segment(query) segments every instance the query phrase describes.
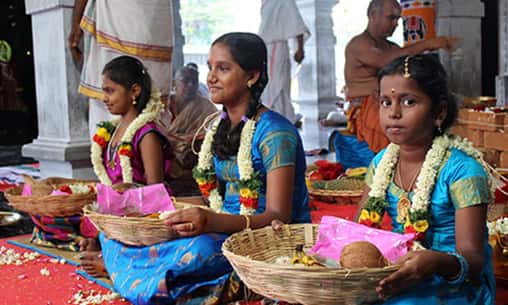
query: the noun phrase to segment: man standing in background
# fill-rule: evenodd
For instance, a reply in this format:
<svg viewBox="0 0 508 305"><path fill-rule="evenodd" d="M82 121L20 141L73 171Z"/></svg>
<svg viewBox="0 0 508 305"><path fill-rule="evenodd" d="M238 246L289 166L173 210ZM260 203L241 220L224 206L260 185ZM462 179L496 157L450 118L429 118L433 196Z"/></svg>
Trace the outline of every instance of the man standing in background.
<svg viewBox="0 0 508 305"><path fill-rule="evenodd" d="M290 77L291 66L290 62L288 40L292 39L296 39L297 46L294 55L294 59L299 65L304 57L304 42L310 33L301 16L294 0L262 0L261 11L261 22L259 30L259 34L267 45L268 71L269 82L263 93L261 98L264 104L273 110L280 113L293 123L297 123L301 120L301 115L296 115L291 100L290 91L291 75Z"/></svg>
<svg viewBox="0 0 508 305"><path fill-rule="evenodd" d="M365 31L351 39L346 47L345 60L346 99L351 102L352 106L348 113L348 126L352 127L350 131L356 134L359 141L365 141L372 152L377 153L389 143L379 125L379 106L377 101L378 89L378 83L377 74L380 69L398 57L419 54L424 52L443 48L448 50L453 47L455 40L447 37L439 37L416 42L406 47L402 48L387 39L392 35L398 25L398 21L401 16L401 5L395 0L371 0L367 10L368 20L368 25Z"/></svg>
<svg viewBox="0 0 508 305"><path fill-rule="evenodd" d="M97 129L96 124L102 121L112 119L103 102L102 81L102 70L105 64L114 58L124 55L134 56L141 60L151 76L153 84L162 91L162 101L167 101L172 74L171 61L173 49L173 37L172 4L171 0L153 0L149 1L127 0L110 0L106 1L88 0L76 0L75 3L72 24L72 28L68 41L71 52L76 63L82 63L82 68L79 92L90 98L89 111L89 129L91 137ZM80 41L84 32L84 51L80 50Z"/></svg>

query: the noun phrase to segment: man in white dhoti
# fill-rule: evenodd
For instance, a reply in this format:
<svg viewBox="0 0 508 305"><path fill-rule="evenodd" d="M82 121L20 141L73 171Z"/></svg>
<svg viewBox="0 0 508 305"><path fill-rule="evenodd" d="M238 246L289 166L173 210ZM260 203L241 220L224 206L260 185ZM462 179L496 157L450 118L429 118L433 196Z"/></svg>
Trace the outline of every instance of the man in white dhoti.
<svg viewBox="0 0 508 305"><path fill-rule="evenodd" d="M290 73L291 68L289 54L288 40L292 39L296 39L297 45L294 57L295 61L300 64L304 57L304 51L303 46L304 42L310 33L301 16L294 0L263 0L261 8L261 24L259 30L259 34L263 39L267 45L268 57L269 82L263 93L262 98L263 103L273 110L282 114L292 122L296 124L299 119L295 114L294 108L291 102L290 89L290 84L291 80Z"/></svg>
<svg viewBox="0 0 508 305"><path fill-rule="evenodd" d="M161 90L163 100L167 102L172 73L171 62L173 47L172 0L152 0L148 1L132 0L110 0L106 1L88 0L76 0L74 10L71 33L68 40L74 60L83 63L79 92L90 98L89 111L89 129L91 137L96 131L98 122L111 119L111 115L107 110L103 102L102 81L102 70L105 64L116 57L124 55L134 56L140 59L150 74L155 87ZM84 53L80 49L80 40L84 33Z"/></svg>

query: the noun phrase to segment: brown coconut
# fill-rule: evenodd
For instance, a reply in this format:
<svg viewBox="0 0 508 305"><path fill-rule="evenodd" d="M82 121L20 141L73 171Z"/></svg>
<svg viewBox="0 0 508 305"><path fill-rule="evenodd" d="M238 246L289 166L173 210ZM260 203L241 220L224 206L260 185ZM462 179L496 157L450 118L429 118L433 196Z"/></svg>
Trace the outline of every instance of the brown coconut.
<svg viewBox="0 0 508 305"><path fill-rule="evenodd" d="M340 263L343 268L351 269L362 268L373 268L384 267L389 264L386 258L382 254L378 248L373 244L369 242L365 241L358 241L349 244L344 247L342 251L340 259Z"/></svg>

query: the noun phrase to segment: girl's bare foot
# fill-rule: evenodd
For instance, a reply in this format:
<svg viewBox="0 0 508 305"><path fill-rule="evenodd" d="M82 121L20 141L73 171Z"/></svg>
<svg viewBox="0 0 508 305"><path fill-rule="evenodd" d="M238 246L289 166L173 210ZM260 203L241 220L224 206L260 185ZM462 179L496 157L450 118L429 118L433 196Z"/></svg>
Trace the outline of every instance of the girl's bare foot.
<svg viewBox="0 0 508 305"><path fill-rule="evenodd" d="M108 274L104 264L104 260L103 260L101 251L85 251L81 253L81 257L80 255L82 269L90 275L96 277L108 277Z"/></svg>
<svg viewBox="0 0 508 305"><path fill-rule="evenodd" d="M79 241L80 252L89 251L100 251L101 249L99 241L96 239L90 238L86 238Z"/></svg>
<svg viewBox="0 0 508 305"><path fill-rule="evenodd" d="M79 244L81 253L80 256L81 265L82 269L90 275L96 277L109 277L103 261L100 244L97 239L88 238L80 241Z"/></svg>

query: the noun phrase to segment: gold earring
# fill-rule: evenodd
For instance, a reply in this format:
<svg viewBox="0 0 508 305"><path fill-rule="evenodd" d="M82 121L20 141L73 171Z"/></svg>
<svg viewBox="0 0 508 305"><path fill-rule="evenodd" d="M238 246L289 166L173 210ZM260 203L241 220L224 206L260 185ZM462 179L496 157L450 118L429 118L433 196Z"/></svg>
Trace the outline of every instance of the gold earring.
<svg viewBox="0 0 508 305"><path fill-rule="evenodd" d="M443 131L441 125L442 125L442 121L439 119L435 122L436 128L439 134L443 134Z"/></svg>
<svg viewBox="0 0 508 305"><path fill-rule="evenodd" d="M132 96L132 104L135 105L137 104L136 97L137 96Z"/></svg>
<svg viewBox="0 0 508 305"><path fill-rule="evenodd" d="M247 82L247 87L250 89L252 86L252 82L250 81Z"/></svg>

